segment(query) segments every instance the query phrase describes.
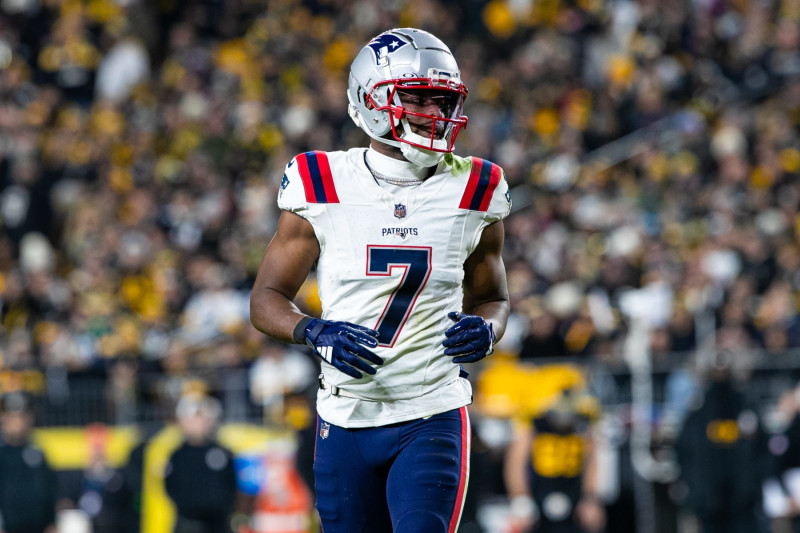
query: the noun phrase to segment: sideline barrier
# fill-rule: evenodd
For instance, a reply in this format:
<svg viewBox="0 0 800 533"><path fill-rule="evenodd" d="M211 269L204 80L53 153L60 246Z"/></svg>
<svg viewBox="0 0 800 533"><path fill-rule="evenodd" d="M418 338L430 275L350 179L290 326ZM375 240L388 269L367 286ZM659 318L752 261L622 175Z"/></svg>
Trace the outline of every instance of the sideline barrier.
<svg viewBox="0 0 800 533"><path fill-rule="evenodd" d="M35 428L32 438L33 442L42 449L51 467L57 471L81 471L97 460L105 461L110 468L119 468L125 464L131 451L142 441L140 431L134 427L111 427L100 424L94 424L84 427ZM175 518L174 507L166 493L164 485L164 471L170 455L183 441L176 425L167 425L148 440L144 452L141 529L143 533L171 533ZM242 458L251 463L269 464L268 458L275 456L293 460L296 445L294 432L281 430L273 430L251 424L225 424L220 427L217 435L220 443L232 450L237 459ZM267 475L264 469L260 472L246 469L237 471L237 476L247 476L238 480L244 492L256 493L263 489Z"/></svg>

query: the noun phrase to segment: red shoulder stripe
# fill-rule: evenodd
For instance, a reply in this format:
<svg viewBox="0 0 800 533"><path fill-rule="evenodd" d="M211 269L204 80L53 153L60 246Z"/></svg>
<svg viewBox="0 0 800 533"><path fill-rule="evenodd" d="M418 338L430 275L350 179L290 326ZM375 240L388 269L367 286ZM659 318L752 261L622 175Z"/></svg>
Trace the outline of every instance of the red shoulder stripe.
<svg viewBox="0 0 800 533"><path fill-rule="evenodd" d="M494 191L499 184L502 177L502 171L499 166L487 160L476 158L472 158L472 167L469 179L459 206L462 209L466 209L484 212L488 210Z"/></svg>
<svg viewBox="0 0 800 533"><path fill-rule="evenodd" d="M321 151L315 151L301 154L297 156L298 170L303 182L306 201L310 203L339 203L334 184L327 154Z"/></svg>
<svg viewBox="0 0 800 533"><path fill-rule="evenodd" d="M339 203L339 201L335 188L331 170L327 155L325 152L319 151L314 151L317 157L317 161L327 203Z"/></svg>
<svg viewBox="0 0 800 533"><path fill-rule="evenodd" d="M473 157L472 160L472 165L469 179L466 188L459 204L459 208L464 209L469 209L476 191L481 174L481 170L484 160L479 158Z"/></svg>
<svg viewBox="0 0 800 533"><path fill-rule="evenodd" d="M488 211L489 206L495 190L499 184L502 176L500 175L502 174L500 166L490 163L492 167L491 170L489 182L486 188L485 192L481 201L479 210L484 212Z"/></svg>

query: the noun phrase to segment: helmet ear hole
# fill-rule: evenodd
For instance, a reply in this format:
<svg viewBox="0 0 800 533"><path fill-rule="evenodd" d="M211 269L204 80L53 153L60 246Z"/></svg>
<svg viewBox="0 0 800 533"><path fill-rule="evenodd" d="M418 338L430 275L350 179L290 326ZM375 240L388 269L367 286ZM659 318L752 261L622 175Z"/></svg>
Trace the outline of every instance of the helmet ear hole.
<svg viewBox="0 0 800 533"><path fill-rule="evenodd" d="M371 99L366 96L367 94L363 88L359 87L357 94L358 101L368 110L374 109L375 107Z"/></svg>

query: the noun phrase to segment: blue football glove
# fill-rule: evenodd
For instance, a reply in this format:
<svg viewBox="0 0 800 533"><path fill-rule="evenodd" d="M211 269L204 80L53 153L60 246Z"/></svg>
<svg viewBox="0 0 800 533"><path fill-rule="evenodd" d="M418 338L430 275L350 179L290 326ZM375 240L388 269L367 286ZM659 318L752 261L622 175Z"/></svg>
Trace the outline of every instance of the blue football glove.
<svg viewBox="0 0 800 533"><path fill-rule="evenodd" d="M458 312L450 312L447 316L456 323L445 331L446 338L442 343L445 348L444 355L455 356L452 363L467 363L477 361L492 353L496 337L491 324L486 322L482 317Z"/></svg>
<svg viewBox="0 0 800 533"><path fill-rule="evenodd" d="M384 360L372 352L366 347L374 348L378 344L376 331L359 325L341 321L328 321L320 319L312 319L306 326L303 332L304 342L314 350L315 354L341 371L357 379L362 378L363 374L359 370L372 375L376 374L376 369L368 364L364 360L381 366Z"/></svg>

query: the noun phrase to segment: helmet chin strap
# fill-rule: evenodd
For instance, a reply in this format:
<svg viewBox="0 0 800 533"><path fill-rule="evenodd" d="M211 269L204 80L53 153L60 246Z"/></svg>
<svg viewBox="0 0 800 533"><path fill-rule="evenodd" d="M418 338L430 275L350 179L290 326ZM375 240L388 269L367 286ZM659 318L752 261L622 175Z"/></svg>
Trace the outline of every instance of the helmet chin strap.
<svg viewBox="0 0 800 533"><path fill-rule="evenodd" d="M444 157L445 153L441 152L436 152L416 147L406 143L400 143L400 149L402 154L409 162L422 167L431 167L437 165Z"/></svg>
<svg viewBox="0 0 800 533"><path fill-rule="evenodd" d="M380 137L372 133L371 129L366 126L365 118L358 113L356 106L351 103L348 110L351 117L357 125L371 137L380 142L387 145L399 148L403 156L410 162L418 166L428 168L439 164L444 158L446 152L439 152L420 148L404 142L389 138L390 135ZM390 120L395 120L395 127L403 127L403 139L409 139L420 144L427 142L426 138L413 133L409 124L406 118L395 117L391 117Z"/></svg>
<svg viewBox="0 0 800 533"><path fill-rule="evenodd" d="M400 142L399 147L404 157L409 161L419 166L426 167L431 167L437 165L444 157L445 153L437 151L429 150L415 146L406 142ZM402 139L410 141L420 145L430 141L428 139L413 132L406 116L399 119L399 124L403 129ZM438 140L433 143L443 145L443 141Z"/></svg>

